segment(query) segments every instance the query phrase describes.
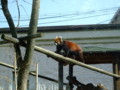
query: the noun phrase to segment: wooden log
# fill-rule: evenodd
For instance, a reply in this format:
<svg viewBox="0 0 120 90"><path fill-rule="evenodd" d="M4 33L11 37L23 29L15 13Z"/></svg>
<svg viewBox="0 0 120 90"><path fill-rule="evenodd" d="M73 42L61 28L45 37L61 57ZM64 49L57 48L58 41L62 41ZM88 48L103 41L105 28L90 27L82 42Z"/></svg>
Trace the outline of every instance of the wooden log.
<svg viewBox="0 0 120 90"><path fill-rule="evenodd" d="M52 79L52 78L41 75L38 75L39 78L44 78L42 79L48 80L53 82L58 83L58 80ZM14 69L14 66L6 63L0 62L0 66L1 65L8 68L13 69ZM37 73L33 72L28 73L33 76L36 76L36 74ZM66 85L66 83L62 83L65 85ZM17 70L17 67L16 68Z"/></svg>
<svg viewBox="0 0 120 90"><path fill-rule="evenodd" d="M43 36L43 34L34 34L22 37L17 38L17 39L7 35L3 34L2 33L1 38L7 41L1 41L0 45L1 44L5 44L9 42L14 43L20 43L20 41L24 41L30 39L38 38Z"/></svg>
<svg viewBox="0 0 120 90"><path fill-rule="evenodd" d="M0 41L0 44L6 44L10 42L7 41Z"/></svg>
<svg viewBox="0 0 120 90"><path fill-rule="evenodd" d="M118 78L120 78L120 75L114 74L110 72L100 69L90 65L84 64L86 63L79 62L73 59L66 57L60 55L46 49L36 46L34 46L35 50L36 50L47 55L49 55L49 56L59 60L62 61L69 62L67 63L73 64L84 67L85 68L98 72L106 75Z"/></svg>
<svg viewBox="0 0 120 90"><path fill-rule="evenodd" d="M89 65L86 64L75 60L67 57L65 57L61 55L55 53L46 49L36 46L34 46L34 49L39 52L43 53L49 56L50 57L51 57L60 61L66 62L72 64L73 64L84 67L85 68L98 72L106 75L118 78L120 78L120 75L114 74L110 72L97 68L93 66Z"/></svg>
<svg viewBox="0 0 120 90"><path fill-rule="evenodd" d="M17 39L21 40L25 41L24 40L32 39L36 38L43 37L43 34L31 34L33 35L23 36L25 37L20 37Z"/></svg>
<svg viewBox="0 0 120 90"><path fill-rule="evenodd" d="M14 43L19 43L19 40L10 36L3 34L2 33L1 38L9 42Z"/></svg>
<svg viewBox="0 0 120 90"><path fill-rule="evenodd" d="M8 68L14 69L14 66L3 62L0 62L0 66L1 65Z"/></svg>
<svg viewBox="0 0 120 90"><path fill-rule="evenodd" d="M115 57L117 53L117 55L120 54L120 51L91 51L93 52L89 51L90 52L87 51L83 52L83 53L86 65L87 64L100 64L105 63L103 64L108 63L113 63L116 57ZM9 42L14 42L15 43L19 42L19 40L17 41L15 37L14 39L16 40L12 41L12 39L9 39L10 38L14 38L9 36L4 35L4 38L2 39L6 40L8 38L9 40ZM20 44L22 45L23 43L23 46L26 45L25 43L21 41L22 40L24 40L26 38L20 40L20 42L22 42ZM0 43L4 43L5 42L6 44L7 41L4 41L0 42ZM57 61L57 59L54 59L53 57L53 59ZM33 36L35 37L34 34Z"/></svg>

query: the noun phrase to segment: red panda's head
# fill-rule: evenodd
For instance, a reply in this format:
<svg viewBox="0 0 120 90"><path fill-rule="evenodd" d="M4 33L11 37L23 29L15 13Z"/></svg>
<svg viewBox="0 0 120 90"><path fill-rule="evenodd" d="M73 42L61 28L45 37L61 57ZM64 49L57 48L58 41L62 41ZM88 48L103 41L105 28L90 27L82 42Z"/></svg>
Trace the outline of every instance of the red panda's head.
<svg viewBox="0 0 120 90"><path fill-rule="evenodd" d="M61 36L57 37L56 35L56 38L54 40L54 44L57 45L61 45L63 41L62 42L62 37Z"/></svg>

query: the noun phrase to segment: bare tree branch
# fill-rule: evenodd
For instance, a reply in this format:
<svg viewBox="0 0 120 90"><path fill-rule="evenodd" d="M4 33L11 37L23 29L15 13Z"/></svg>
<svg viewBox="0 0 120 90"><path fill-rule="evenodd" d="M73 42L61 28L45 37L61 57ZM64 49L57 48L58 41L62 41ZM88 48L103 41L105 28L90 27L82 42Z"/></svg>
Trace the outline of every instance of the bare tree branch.
<svg viewBox="0 0 120 90"><path fill-rule="evenodd" d="M12 18L8 8L8 1L6 0L1 0L2 8L4 14L6 18L11 31L13 37L17 38L17 32ZM14 44L14 47L16 52L17 64L18 68L20 66L22 62L22 58L20 49L19 44Z"/></svg>
<svg viewBox="0 0 120 90"><path fill-rule="evenodd" d="M23 6L24 5L20 5L23 9L25 12L27 16L28 18L29 16L26 10Z"/></svg>
<svg viewBox="0 0 120 90"><path fill-rule="evenodd" d="M26 3L32 5L32 4L24 0L22 0Z"/></svg>
<svg viewBox="0 0 120 90"><path fill-rule="evenodd" d="M20 10L18 2L18 0L16 0L16 3L18 11L18 22L17 27L19 27L20 21Z"/></svg>

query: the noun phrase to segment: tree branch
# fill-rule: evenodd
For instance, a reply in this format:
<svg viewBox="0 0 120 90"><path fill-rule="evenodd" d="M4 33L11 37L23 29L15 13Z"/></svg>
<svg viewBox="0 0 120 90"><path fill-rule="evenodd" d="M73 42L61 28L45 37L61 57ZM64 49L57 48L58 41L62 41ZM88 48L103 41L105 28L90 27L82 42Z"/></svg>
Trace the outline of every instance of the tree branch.
<svg viewBox="0 0 120 90"><path fill-rule="evenodd" d="M12 37L18 38L17 37L17 32L12 18L8 8L8 1L6 0L1 0L2 8L4 14L6 18L11 31ZM19 44L14 44L14 47L16 52L17 64L18 68L20 66L22 62L22 58L20 49Z"/></svg>
<svg viewBox="0 0 120 90"><path fill-rule="evenodd" d="M19 27L20 21L20 10L18 2L18 0L16 0L16 3L18 11L18 22L17 27Z"/></svg>

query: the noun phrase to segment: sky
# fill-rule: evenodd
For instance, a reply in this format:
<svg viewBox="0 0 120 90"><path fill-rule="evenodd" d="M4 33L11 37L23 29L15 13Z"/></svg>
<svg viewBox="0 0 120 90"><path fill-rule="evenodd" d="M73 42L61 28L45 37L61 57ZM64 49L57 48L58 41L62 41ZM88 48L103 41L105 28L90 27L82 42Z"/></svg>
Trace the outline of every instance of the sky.
<svg viewBox="0 0 120 90"><path fill-rule="evenodd" d="M114 15L116 11L120 6L120 0L40 0L40 6L39 15L38 26L55 26L72 25L78 25L95 24L105 24L109 23L112 18ZM27 27L29 26L30 16L31 14L32 0L18 0L18 2L20 10L20 22L19 27ZM16 2L15 0L8 0L9 2L9 9L14 21L14 22L17 27L18 19L18 11L17 7ZM8 27L8 25L1 9L0 10L0 28L7 27Z"/></svg>

